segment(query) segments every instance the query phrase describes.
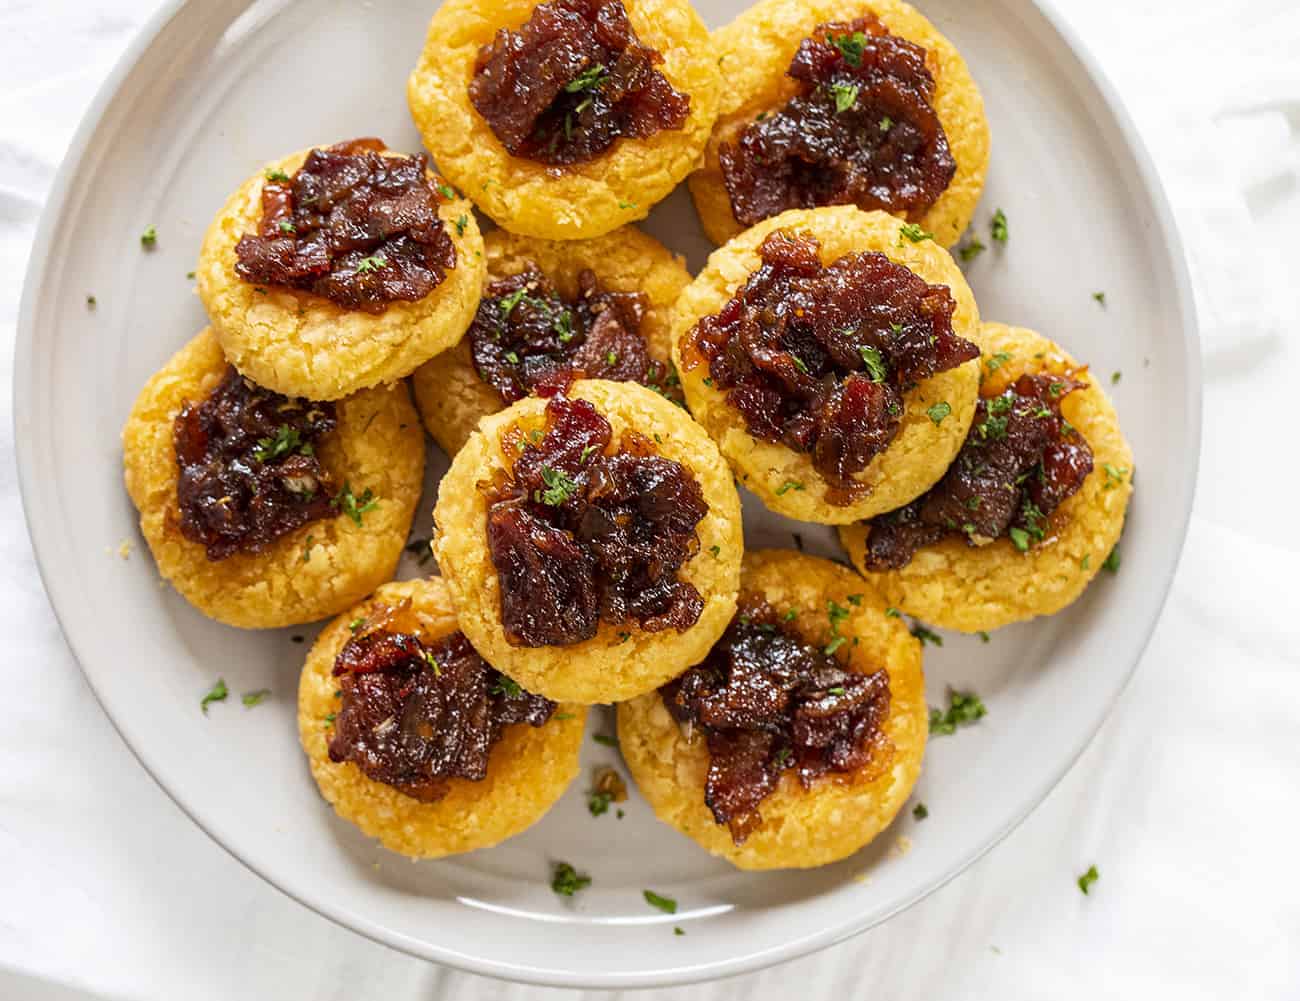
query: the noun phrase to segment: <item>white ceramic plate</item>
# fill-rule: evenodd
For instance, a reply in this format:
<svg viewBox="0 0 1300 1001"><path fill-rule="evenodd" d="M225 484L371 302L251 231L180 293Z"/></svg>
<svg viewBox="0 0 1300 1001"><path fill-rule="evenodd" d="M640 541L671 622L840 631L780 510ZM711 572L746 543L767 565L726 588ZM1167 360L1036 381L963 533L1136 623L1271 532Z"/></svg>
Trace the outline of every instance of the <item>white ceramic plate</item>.
<svg viewBox="0 0 1300 1001"><path fill-rule="evenodd" d="M31 260L17 343L15 413L24 503L44 579L67 636L104 707L147 769L194 820L241 860L290 895L359 932L422 957L486 974L547 984L618 988L683 982L739 973L827 946L885 919L952 877L1000 839L1046 795L1093 735L1133 669L1154 624L1175 566L1191 502L1199 441L1199 366L1193 311L1177 237L1139 140L1104 82L1053 16L1029 0L922 0L924 10L964 53L983 90L995 140L980 224L1000 205L1010 218L1010 245L984 254L967 269L985 316L1034 327L1061 341L1103 377L1123 371L1114 393L1140 472L1118 576L1103 575L1067 615L998 632L989 644L952 634L926 658L931 703L951 684L977 689L991 710L981 725L933 741L917 793L931 813L920 825L904 810L895 826L855 858L814 872L740 875L658 822L634 795L624 820L587 814L582 779L539 825L507 845L454 860L411 864L362 837L319 798L296 740L294 697L307 629L245 634L206 620L161 586L121 484L119 430L143 381L205 323L188 279L205 226L232 188L264 162L294 148L361 135L381 135L395 148L418 149L403 90L433 6L426 0L194 0L170 5L132 47L88 114L57 180ZM646 227L700 267L707 250L683 188L655 210ZM789 546L796 530L811 551L838 553L830 531L786 523L746 497L748 543ZM198 700L220 674L234 693L270 686L274 698L251 711L234 698L202 716ZM549 862L569 859L595 879L572 903L548 890ZM719 25L740 11L744 0L699 0L705 20ZM442 455L432 448L431 477L414 535L426 535ZM643 903L644 887L678 899L681 911L669 917ZM583 766L616 759L616 752L588 741ZM138 236L151 223L159 233L156 251L143 253ZM135 549L128 562L115 554L124 539ZM609 731L611 719L600 711L592 729Z"/></svg>

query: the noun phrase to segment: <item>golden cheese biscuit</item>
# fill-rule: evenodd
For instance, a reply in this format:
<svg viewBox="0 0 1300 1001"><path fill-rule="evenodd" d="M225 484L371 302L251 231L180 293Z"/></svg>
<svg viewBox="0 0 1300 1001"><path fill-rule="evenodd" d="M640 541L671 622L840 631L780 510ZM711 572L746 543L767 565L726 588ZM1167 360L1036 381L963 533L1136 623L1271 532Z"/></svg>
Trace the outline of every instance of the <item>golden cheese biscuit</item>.
<svg viewBox="0 0 1300 1001"><path fill-rule="evenodd" d="M998 357L996 370L987 372L981 391L986 397L1000 393L1023 373L1074 373L1073 378L1086 383L1085 387L1062 398L1061 413L1092 447L1094 467L1079 491L1065 500L1051 516L1048 538L1021 553L1007 536L974 548L958 534L919 549L909 564L900 570L869 572L865 565L866 524L841 527L840 538L855 565L893 606L930 624L966 632L985 631L1062 610L1079 597L1119 541L1132 488L1133 455L1122 433L1113 406L1096 379L1059 346L1032 330L985 322L979 339L986 359Z"/></svg>
<svg viewBox="0 0 1300 1001"><path fill-rule="evenodd" d="M956 243L969 224L981 194L989 158L990 137L981 94L958 50L909 4L896 0L762 0L713 34L727 86L723 91L714 129L705 151L704 166L690 176L689 186L704 229L713 242L723 244L745 228L734 217L719 162L719 147L734 140L758 115L778 110L797 92L797 84L785 74L801 41L823 23L845 22L874 13L891 33L915 43L927 51L926 64L936 83L932 105L943 127L958 169L948 187L927 211L912 219L946 248Z"/></svg>
<svg viewBox="0 0 1300 1001"><path fill-rule="evenodd" d="M678 299L673 324L673 356L691 412L716 441L741 482L775 512L804 521L841 525L899 507L924 492L942 476L963 442L974 413L979 385L978 363L975 359L925 380L903 393L904 411L896 438L853 478L869 489L848 505L832 504L826 497L831 487L814 467L810 455L752 436L743 416L709 380L704 363L688 369L683 363L683 341L698 321L721 310L761 263L759 248L767 236L778 229L817 237L823 266L852 252L878 251L932 284L948 286L957 305L951 323L956 335L978 343L979 312L971 290L948 252L930 240L915 242L901 238L899 220L882 212L865 213L849 205L806 210L791 210L758 224L711 253L706 267ZM931 406L947 402L950 414L938 423L929 416Z"/></svg>
<svg viewBox="0 0 1300 1001"><path fill-rule="evenodd" d="M416 634L422 641L432 641L456 631L457 624L448 589L440 578L386 584L367 600L338 617L320 635L306 659L299 684L298 717L300 739L321 794L340 815L391 850L414 858L435 858L488 847L520 833L541 818L560 797L577 774L586 708L562 704L548 722L538 728L525 723L510 725L491 750L486 776L480 781L451 777L446 796L434 802L422 801L365 775L353 761L331 762L328 751L332 720L340 707L338 680L332 673L337 656L352 634L348 624L384 605L400 609L387 628Z"/></svg>
<svg viewBox="0 0 1300 1001"><path fill-rule="evenodd" d="M593 271L603 289L616 292L642 292L647 302L641 328L650 357L667 365L671 362L670 321L674 301L691 279L682 258L634 227L629 226L590 240L556 241L519 236L497 228L484 239L488 282L511 276L535 266L550 279L562 297L571 301L578 295L578 275L585 270ZM504 408L500 393L476 374L467 337L455 349L442 353L416 370L412 378L415 400L427 430L449 456L454 456L468 439L481 418Z"/></svg>
<svg viewBox="0 0 1300 1001"><path fill-rule="evenodd" d="M705 781L711 760L703 734L687 734L666 709L657 691L617 706L619 746L636 785L660 819L739 868L749 870L814 867L837 861L859 850L890 824L918 779L928 734L921 646L900 619L886 615L886 603L849 570L826 560L787 551L768 550L746 554L742 576L742 594L758 593L777 611L796 610L791 624L808 642L821 646L843 636L848 669L864 673L882 669L888 674L890 704L882 729L885 740L867 765L855 772L827 773L805 790L791 768L783 772L776 790L758 804L762 821L739 846L705 805ZM832 600L843 617L832 624L828 610Z"/></svg>
<svg viewBox="0 0 1300 1001"><path fill-rule="evenodd" d="M126 488L140 515L140 527L164 579L201 612L221 622L246 628L271 628L309 622L340 612L393 576L421 493L425 454L423 435L406 387L402 384L362 391L336 404L337 428L320 440L317 455L334 482L350 484L358 495L369 489L378 503L362 515L360 526L345 514L309 523L277 540L259 554L237 553L219 561L208 560L204 546L181 535L177 494L178 467L173 439L174 421L185 401L200 402L218 385L228 367L213 332L206 329L179 351L141 390L122 433Z"/></svg>
<svg viewBox="0 0 1300 1001"><path fill-rule="evenodd" d="M295 174L311 151L306 149L274 162L247 180L228 200L209 227L203 242L196 274L198 292L227 357L240 372L273 391L318 400L336 400L362 389L401 379L431 357L455 344L473 318L484 277L482 241L469 200L459 196L439 203L438 211L456 250L456 264L430 293L416 301L391 301L380 314L345 308L324 297L293 287L251 284L238 276L236 246L244 235L257 233L262 215L262 188L271 173Z"/></svg>
<svg viewBox="0 0 1300 1001"><path fill-rule="evenodd" d="M672 628L648 632L632 622L615 626L602 620L594 638L562 646L517 647L507 641L502 620L500 584L486 536L488 505L482 485L514 466L517 435L543 428L546 400L531 396L483 420L440 483L435 519L434 554L455 598L461 629L489 661L531 691L556 700L590 703L619 701L654 689L703 656L725 628L734 612L743 544L740 504L732 477L712 441L684 411L656 393L636 384L581 379L569 388L568 398L589 400L612 427L615 444L629 430L654 440L657 454L685 465L700 486L709 511L696 527L700 550L680 568L679 578L697 588L704 605L696 623L682 632Z"/></svg>
<svg viewBox="0 0 1300 1001"><path fill-rule="evenodd" d="M408 82L408 99L415 122L441 170L496 222L510 231L547 239L578 239L598 236L648 215L649 210L697 166L714 121L721 81L710 35L687 0L624 0L627 16L642 45L659 51L664 61L656 67L678 92L690 98L689 114L683 128L658 131L645 139L620 139L603 154L590 161L557 167L510 155L467 96L479 51L502 27L515 28L528 20L540 0L445 0L432 19L423 53Z"/></svg>

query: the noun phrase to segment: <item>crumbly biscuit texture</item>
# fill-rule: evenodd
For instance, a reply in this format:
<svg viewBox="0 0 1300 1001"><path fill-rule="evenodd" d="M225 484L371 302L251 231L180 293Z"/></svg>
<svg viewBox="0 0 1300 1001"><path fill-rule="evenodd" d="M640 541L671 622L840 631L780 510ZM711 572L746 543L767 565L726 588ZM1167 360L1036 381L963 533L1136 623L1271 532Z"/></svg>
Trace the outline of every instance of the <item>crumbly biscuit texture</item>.
<svg viewBox="0 0 1300 1001"><path fill-rule="evenodd" d="M703 736L688 737L667 711L657 691L618 706L618 734L621 751L640 792L648 800L658 817L711 852L746 870L814 867L837 861L859 850L889 825L907 799L918 777L928 734L921 647L900 619L886 615L886 602L847 569L829 561L788 551L766 550L746 555L741 588L746 592L760 592L775 609L798 609L796 624L812 643L826 643L831 635L826 602L832 600L850 611L837 628L848 639L849 667L862 671L887 670L890 687L890 710L883 728L889 743L889 764L874 778L828 773L804 790L791 770L785 772L777 789L760 803L761 825L738 847L726 827L717 823L703 800L710 758Z"/></svg>
<svg viewBox="0 0 1300 1001"><path fill-rule="evenodd" d="M765 238L777 229L816 236L824 266L852 252L879 251L932 284L948 286L957 304L952 323L955 333L978 344L979 318L974 295L948 252L929 239L914 243L901 236L899 219L882 212L867 213L848 205L807 210L791 210L756 225L711 253L706 267L678 299L673 325L673 355L692 414L706 428L732 466L740 483L755 493L770 510L799 520L827 524L845 524L896 508L919 496L940 478L960 448L972 421L978 395L978 366L975 359L923 381L904 394L904 411L896 438L854 478L870 489L850 505L833 505L825 498L829 486L814 468L810 455L749 435L742 414L728 403L725 392L706 382L708 365L683 366L683 340L702 317L718 313L761 264L759 249ZM951 414L936 424L927 411L940 401L950 404Z"/></svg>
<svg viewBox="0 0 1300 1001"><path fill-rule="evenodd" d="M484 780L450 779L448 795L434 803L423 802L367 777L354 762L331 762L328 753L332 715L339 710L338 685L332 671L336 657L351 635L349 623L370 614L377 605L397 606L409 598L410 604L390 625L394 630L414 632L428 642L455 631L457 625L448 590L440 578L384 584L371 598L337 618L321 634L306 658L299 685L298 718L300 739L321 794L340 815L391 850L414 858L436 858L489 847L525 830L545 814L576 776L586 708L563 704L541 728L523 724L510 725L492 750Z"/></svg>
<svg viewBox="0 0 1300 1001"><path fill-rule="evenodd" d="M344 514L310 523L282 537L260 554L237 553L221 561L209 561L204 546L186 539L180 532L173 428L175 418L185 401L200 402L214 389L227 369L216 335L204 329L146 383L122 432L126 488L139 512L141 531L153 554L161 575L196 608L218 621L246 628L270 628L310 622L339 613L393 576L421 493L425 452L418 416L404 384L365 390L337 403L338 427L320 442L318 454L324 467L339 485L348 482L358 497L369 488L379 503L356 524Z"/></svg>
<svg viewBox="0 0 1300 1001"><path fill-rule="evenodd" d="M658 68L676 90L691 97L688 119L681 130L664 130L644 139L622 139L596 160L559 168L510 155L469 101L468 90L478 52L502 26L514 28L527 21L540 0L446 0L433 15L423 53L408 82L408 99L415 122L442 171L466 192L489 217L510 231L547 239L574 239L598 236L641 218L699 163L715 117L722 83L710 35L688 0L625 0L628 17L642 44L658 50L664 58Z"/></svg>
<svg viewBox="0 0 1300 1001"><path fill-rule="evenodd" d="M441 481L435 513L434 553L455 599L461 629L484 657L529 690L553 699L586 703L617 702L652 690L702 658L726 627L735 611L743 537L739 499L729 470L708 436L686 413L656 393L637 384L582 379L570 386L569 397L589 400L612 425L614 443L628 430L654 440L658 454L687 466L700 485L709 511L697 527L700 549L678 572L699 591L705 605L697 622L686 630L642 631L634 622L616 626L602 621L594 638L566 646L516 647L506 641L502 621L499 583L486 538L487 501L480 486L513 465L515 455L507 454L502 438L515 426L527 431L544 427L545 400L531 396L483 420Z"/></svg>
<svg viewBox="0 0 1300 1001"><path fill-rule="evenodd" d="M984 323L980 341L986 359L1000 353L1009 356L991 374L986 363L985 394L996 394L1024 373L1073 371L1087 386L1064 397L1061 407L1064 417L1084 436L1093 451L1094 467L1081 488L1052 514L1049 538L1022 553L1005 537L983 546L970 547L962 537L952 536L919 550L909 565L900 570L872 573L865 568L866 525L841 527L841 542L868 581L900 610L934 625L966 632L984 631L1060 611L1078 598L1096 575L1120 539L1132 487L1134 457L1122 433L1115 410L1097 379L1059 346L1032 330L995 323Z"/></svg>

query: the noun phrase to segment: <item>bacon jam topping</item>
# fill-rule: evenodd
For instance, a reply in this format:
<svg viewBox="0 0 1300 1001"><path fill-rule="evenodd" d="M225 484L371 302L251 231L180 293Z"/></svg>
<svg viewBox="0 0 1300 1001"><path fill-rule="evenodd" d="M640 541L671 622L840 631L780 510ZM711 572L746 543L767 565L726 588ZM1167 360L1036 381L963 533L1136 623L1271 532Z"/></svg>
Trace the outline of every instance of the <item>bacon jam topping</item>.
<svg viewBox="0 0 1300 1001"><path fill-rule="evenodd" d="M660 131L682 129L688 117L690 98L676 91L657 67L663 60L660 53L639 43L621 0L549 0L535 7L529 19L516 30L503 28L479 52L469 90L470 101L510 154L557 167L592 160L606 152L619 138L646 138Z"/></svg>
<svg viewBox="0 0 1300 1001"><path fill-rule="evenodd" d="M832 601L827 604L834 637L826 647L813 646L794 627L794 617L780 614L759 595L743 595L735 618L703 662L659 690L665 706L681 726L704 733L710 757L704 799L719 824L726 824L737 846L761 824L760 803L778 788L783 771L793 769L804 789L828 773L860 772L867 780L886 769L893 749L882 730L891 704L888 677L882 669L865 675L848 669L838 653L844 644L837 625L849 612Z"/></svg>
<svg viewBox="0 0 1300 1001"><path fill-rule="evenodd" d="M456 250L437 209L441 201L452 198L451 188L429 182L427 155L384 156L385 144L377 139L358 139L311 151L294 176L270 170L262 189L262 217L258 235L245 234L236 246L236 273L246 282L297 288L328 298L343 308L381 314L391 301L417 301L433 291L456 265Z"/></svg>
<svg viewBox="0 0 1300 1001"><path fill-rule="evenodd" d="M612 426L588 401L555 396L547 403L545 432L535 431L531 440L518 433L519 456L508 476L488 488L487 537L500 588L501 610L507 641L517 646L563 646L594 638L600 622L617 625L634 623L644 630L687 629L697 621L704 604L694 585L679 578L678 571L700 548L696 527L709 511L700 486L688 469L655 453L653 444L637 433L625 432L614 454L609 454Z"/></svg>
<svg viewBox="0 0 1300 1001"><path fill-rule="evenodd" d="M930 491L904 507L871 520L866 543L866 566L873 572L908 566L917 550L952 534L963 534L971 546L984 545L1006 535L1020 552L1049 538L1051 516L1064 501L1078 491L1094 466L1090 444L1060 415L1061 400L1085 385L1065 376L1025 374L1000 394L979 401L968 438L947 473Z"/></svg>
<svg viewBox="0 0 1300 1001"><path fill-rule="evenodd" d="M647 308L644 294L604 291L592 270L583 270L578 277L578 296L572 303L565 300L537 268L531 265L519 274L492 282L487 288L468 333L474 365L481 379L495 388L507 405L545 387L559 387L578 377L638 382L678 402L682 399L676 375L664 364L650 357L640 328Z"/></svg>
<svg viewBox="0 0 1300 1001"><path fill-rule="evenodd" d="M331 503L334 488L315 451L319 439L336 428L334 404L285 397L258 386L228 366L224 378L202 403L185 402L173 424L173 441L178 469L179 530L186 539L206 546L208 560L221 560L238 552L259 553L283 536L312 521L336 515Z"/></svg>
<svg viewBox="0 0 1300 1001"><path fill-rule="evenodd" d="M523 690L520 686L488 665L459 631L425 644L417 635L377 629L351 638L339 653L333 669L342 695L329 742L329 757L333 762L353 761L370 778L417 799L432 802L446 796L450 778L480 781L486 776L490 753L508 725L523 723L539 728L551 718L556 703Z"/></svg>
<svg viewBox="0 0 1300 1001"><path fill-rule="evenodd" d="M813 236L777 231L768 236L760 248L762 264L719 313L701 319L687 336L684 365L689 369L701 359L707 362L712 383L744 417L749 434L811 455L813 466L832 487L826 498L836 504L849 504L865 490L852 477L888 446L898 432L903 409L903 394L911 385L979 356L977 346L953 333L955 302L946 286L934 286L877 252L847 254L824 268L820 262L818 241Z"/></svg>
<svg viewBox="0 0 1300 1001"><path fill-rule="evenodd" d="M736 220L746 227L791 208L846 204L919 218L949 186L957 170L946 135L932 104L936 87L922 48L891 33L871 14L850 22L823 24L801 43L786 74L797 83L797 93L784 107L746 126L734 143L724 143L719 150L721 169Z"/></svg>

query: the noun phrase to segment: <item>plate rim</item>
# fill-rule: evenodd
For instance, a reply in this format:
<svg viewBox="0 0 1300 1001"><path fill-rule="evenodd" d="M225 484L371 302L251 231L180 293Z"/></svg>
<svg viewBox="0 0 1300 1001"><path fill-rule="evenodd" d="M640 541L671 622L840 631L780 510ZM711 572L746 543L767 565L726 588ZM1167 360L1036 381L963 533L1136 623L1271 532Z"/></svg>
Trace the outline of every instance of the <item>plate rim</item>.
<svg viewBox="0 0 1300 1001"><path fill-rule="evenodd" d="M41 514L34 509L36 473L31 441L20 434L33 383L37 302L46 278L48 251L86 152L126 78L170 22L195 0L166 0L141 26L101 84L75 130L51 184L31 248L16 325L11 412L20 498L37 568L59 628L99 706L138 763L182 813L223 850L279 892L316 913L375 942L425 960L473 974L547 987L617 990L688 985L752 972L829 948L885 922L929 896L968 869L1019 826L1063 780L1096 737L1130 683L1164 611L1185 546L1196 491L1202 441L1203 381L1199 321L1184 245L1162 183L1140 133L1116 87L1053 0L1011 0L1038 13L1073 56L1097 94L1132 156L1140 189L1148 205L1169 266L1187 366L1186 421L1191 449L1179 484L1178 543L1165 557L1158 602L1115 692L1087 735L1072 749L1043 787L1034 789L1005 824L983 842L957 857L910 898L878 914L805 934L765 950L715 962L658 970L575 975L469 955L400 933L346 907L281 883L274 874L245 856L202 821L194 810L162 781L107 707L50 586Z"/></svg>

